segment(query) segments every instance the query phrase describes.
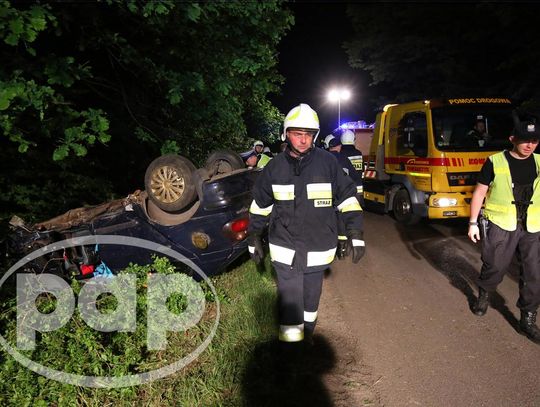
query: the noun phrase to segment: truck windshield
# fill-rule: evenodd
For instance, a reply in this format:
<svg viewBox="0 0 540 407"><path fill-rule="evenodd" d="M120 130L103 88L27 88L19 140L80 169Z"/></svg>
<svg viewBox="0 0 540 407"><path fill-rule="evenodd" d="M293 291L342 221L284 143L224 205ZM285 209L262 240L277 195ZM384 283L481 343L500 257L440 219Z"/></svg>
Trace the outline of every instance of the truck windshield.
<svg viewBox="0 0 540 407"><path fill-rule="evenodd" d="M512 146L508 139L512 130L512 119L511 115L512 107L508 105L502 106L470 105L462 106L448 106L432 108L433 127L436 147L442 151L499 151Z"/></svg>

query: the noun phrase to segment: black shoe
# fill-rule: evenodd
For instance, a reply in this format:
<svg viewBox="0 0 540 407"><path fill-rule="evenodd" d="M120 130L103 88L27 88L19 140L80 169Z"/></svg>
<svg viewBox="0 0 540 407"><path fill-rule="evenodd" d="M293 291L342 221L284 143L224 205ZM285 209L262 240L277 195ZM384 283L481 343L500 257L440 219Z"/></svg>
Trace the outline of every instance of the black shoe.
<svg viewBox="0 0 540 407"><path fill-rule="evenodd" d="M489 294L485 289L481 288L479 288L479 293L478 297L472 307L472 311L475 315L480 316L482 316L486 314L489 303Z"/></svg>
<svg viewBox="0 0 540 407"><path fill-rule="evenodd" d="M521 311L520 329L522 334L526 336L532 341L536 343L540 344L540 330L536 324L537 311L533 312Z"/></svg>

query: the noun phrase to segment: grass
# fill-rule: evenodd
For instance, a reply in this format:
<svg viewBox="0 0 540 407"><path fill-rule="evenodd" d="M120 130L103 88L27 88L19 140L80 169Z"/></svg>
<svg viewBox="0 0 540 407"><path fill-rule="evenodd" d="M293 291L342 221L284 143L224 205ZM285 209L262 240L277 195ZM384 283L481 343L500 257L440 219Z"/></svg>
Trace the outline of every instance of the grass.
<svg viewBox="0 0 540 407"><path fill-rule="evenodd" d="M75 405L103 407L108 406L236 406L245 404L243 386L243 375L253 357L258 344L269 342L276 336L276 322L275 307L276 297L274 281L267 258L264 268L258 271L251 261L244 262L233 270L211 279L217 289L221 308L221 316L216 335L206 350L194 361L183 369L165 378L143 385L117 389L92 389L63 384L43 377L25 368L4 352L0 356L0 405L71 406ZM184 333L173 333L168 336L169 345L165 351L148 352L142 345L145 338L145 330L134 333L121 333L105 334L94 331L83 324L69 324L54 332L41 334L42 343L27 355L34 361L46 362L60 370L83 374L110 374L114 372L129 372L147 371L180 359L201 343L210 331L216 312L216 303L207 301L205 314L198 325ZM2 325L8 330L1 335L14 342L13 321L3 321ZM140 266L137 272L144 276L149 269ZM3 312L3 316L13 319L13 313ZM165 268L170 266L161 264Z"/></svg>

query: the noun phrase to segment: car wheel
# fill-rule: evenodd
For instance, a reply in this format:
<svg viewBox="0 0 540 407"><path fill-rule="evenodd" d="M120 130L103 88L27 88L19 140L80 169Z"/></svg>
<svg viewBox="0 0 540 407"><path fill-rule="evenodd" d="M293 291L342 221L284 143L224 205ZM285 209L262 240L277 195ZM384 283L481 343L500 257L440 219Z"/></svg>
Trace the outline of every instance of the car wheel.
<svg viewBox="0 0 540 407"><path fill-rule="evenodd" d="M205 167L208 171L210 176L229 173L238 169L245 168L245 164L240 155L233 151L224 149L225 150L219 150L214 152L207 158L206 162Z"/></svg>
<svg viewBox="0 0 540 407"><path fill-rule="evenodd" d="M413 225L419 222L421 218L419 215L413 213L412 205L409 194L406 189L401 189L396 192L394 197L392 207L394 216L397 221L406 225Z"/></svg>
<svg viewBox="0 0 540 407"><path fill-rule="evenodd" d="M196 197L196 191L193 173L197 170L188 158L173 154L168 154L160 157L151 162L146 171L145 176L145 186L148 196L160 209L170 212L179 211L183 209L193 202Z"/></svg>
<svg viewBox="0 0 540 407"><path fill-rule="evenodd" d="M151 200L147 200L145 203L146 214L151 220L164 226L174 226L182 224L191 219L194 214L198 209L200 205L198 201L188 209L180 213L172 213L165 211L161 209Z"/></svg>

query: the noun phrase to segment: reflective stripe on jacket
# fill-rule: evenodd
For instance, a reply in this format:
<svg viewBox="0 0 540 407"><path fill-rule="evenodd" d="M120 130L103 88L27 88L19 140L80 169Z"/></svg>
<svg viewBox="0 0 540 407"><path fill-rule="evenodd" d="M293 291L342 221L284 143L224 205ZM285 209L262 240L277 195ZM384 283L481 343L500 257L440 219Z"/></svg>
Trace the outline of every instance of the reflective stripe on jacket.
<svg viewBox="0 0 540 407"><path fill-rule="evenodd" d="M509 165L503 151L489 157L493 164L494 178L490 185L486 200L484 213L487 219L494 223L501 228L508 231L512 231L516 230L517 224L517 214L516 205L511 203L514 201L513 186ZM533 196L527 210L527 231L532 233L540 231L540 155L533 154L536 166L537 176L533 184Z"/></svg>
<svg viewBox="0 0 540 407"><path fill-rule="evenodd" d="M267 223L269 228L270 255L273 261L288 265L299 260L301 266L306 268L328 265L333 261L337 244L337 220L336 209L341 212L347 230L362 231L362 210L356 197L356 185L343 171L334 156L321 149L315 148L300 160L289 156L289 149L272 159L259 176L253 190L253 202L250 209L250 218L249 233L261 234Z"/></svg>

